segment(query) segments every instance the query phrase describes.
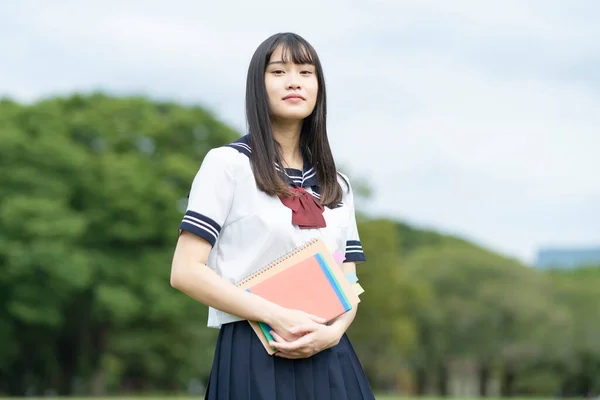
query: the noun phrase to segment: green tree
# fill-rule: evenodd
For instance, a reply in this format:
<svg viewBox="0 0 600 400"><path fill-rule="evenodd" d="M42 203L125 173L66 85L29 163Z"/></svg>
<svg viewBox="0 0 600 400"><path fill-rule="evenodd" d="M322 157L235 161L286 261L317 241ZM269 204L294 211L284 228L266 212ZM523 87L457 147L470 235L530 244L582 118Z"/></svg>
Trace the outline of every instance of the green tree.
<svg viewBox="0 0 600 400"><path fill-rule="evenodd" d="M367 263L357 265L357 271L359 282L365 290L361 297L358 314L349 332L352 336L364 365L375 385L388 389L394 388L398 375L407 367L403 355L416 344L416 326L408 311L414 304L424 301L428 294L427 289L409 280L403 265L397 244L399 239L395 223L389 220L359 220L359 229L361 233L361 240L367 259Z"/></svg>
<svg viewBox="0 0 600 400"><path fill-rule="evenodd" d="M420 343L413 357L416 366L420 392L435 384L440 395L448 394L449 369L453 363L460 362L474 364L479 372L479 390L481 395L487 395L489 382L495 371L501 370L508 363L513 369L517 358L522 361L528 360L540 354L544 349L538 340L549 326L548 316L554 310L541 293L548 287L536 272L509 259L472 246L455 243L424 247L415 251L407 261L413 279L429 283L436 299L425 307L412 309L418 322Z"/></svg>
<svg viewBox="0 0 600 400"><path fill-rule="evenodd" d="M206 328L206 307L169 287L170 263L190 184L207 151L240 136L201 107L187 107L135 97L118 98L97 94L46 99L27 106L5 99L0 102L0 343L0 394L20 395L52 388L63 394L91 394L182 390L192 378L207 378L216 331ZM600 391L599 302L600 267L542 272L476 246L466 240L387 219L371 219L360 212L372 192L366 180L352 176L358 208L358 224L368 261L356 269L365 292L349 333L376 389L409 391L413 381L419 394L434 385L440 394L449 393L449 378L459 361L478 369L481 395L488 394L491 380L500 380L503 395L587 395Z"/></svg>
<svg viewBox="0 0 600 400"><path fill-rule="evenodd" d="M188 187L205 154L211 148L234 140L239 136L201 108L151 102L142 98L115 98L97 94L44 100L29 106L22 106L6 100L0 104L0 282L3 316L0 333L8 344L0 361L3 379L0 387L12 394L23 394L26 388L56 387L62 395L71 393L74 376L91 382L86 391L101 393L111 380L118 385L123 377L144 378L148 382L180 384L193 375L207 371L210 360L205 351L191 355L190 349L204 348L212 337L201 328L206 322L206 309L169 288L169 266Z"/></svg>
<svg viewBox="0 0 600 400"><path fill-rule="evenodd" d="M552 279L555 291L555 296L562 306L569 310L571 321L568 327L562 330L562 341L557 349L564 350L559 353L560 357L554 357L550 360L555 367L555 371L562 377L560 391L564 396L584 395L589 396L600 392L600 289L600 266L587 266L571 270L556 270L548 271L547 275Z"/></svg>

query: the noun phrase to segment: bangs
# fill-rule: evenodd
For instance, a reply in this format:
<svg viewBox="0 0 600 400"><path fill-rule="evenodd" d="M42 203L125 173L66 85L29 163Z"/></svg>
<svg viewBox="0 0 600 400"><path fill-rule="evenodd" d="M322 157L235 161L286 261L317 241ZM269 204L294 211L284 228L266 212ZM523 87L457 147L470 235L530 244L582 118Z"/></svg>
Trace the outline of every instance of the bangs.
<svg viewBox="0 0 600 400"><path fill-rule="evenodd" d="M282 46L282 60L284 63L303 64L309 64L314 65L315 63L316 55L310 44L304 42L299 38L292 35L283 35L279 41L275 43L271 53L280 45Z"/></svg>

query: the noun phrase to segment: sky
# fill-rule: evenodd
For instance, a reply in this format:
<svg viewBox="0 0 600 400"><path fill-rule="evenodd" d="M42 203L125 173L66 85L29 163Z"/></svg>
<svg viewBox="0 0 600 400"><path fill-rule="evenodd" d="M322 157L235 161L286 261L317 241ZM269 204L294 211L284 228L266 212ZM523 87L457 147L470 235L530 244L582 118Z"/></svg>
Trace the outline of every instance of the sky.
<svg viewBox="0 0 600 400"><path fill-rule="evenodd" d="M143 94L150 97L206 106L220 119L245 133L244 97L247 66L256 47L271 34L290 30L303 36L315 47L323 64L328 94L328 131L336 160L354 178L369 182L374 194L362 207L372 215L395 218L420 227L457 235L530 264L540 248L600 246L600 3L593 1L554 1L403 0L274 2L270 1L160 1L22 0L0 4L0 94L26 103L48 96L100 90L115 95Z"/></svg>

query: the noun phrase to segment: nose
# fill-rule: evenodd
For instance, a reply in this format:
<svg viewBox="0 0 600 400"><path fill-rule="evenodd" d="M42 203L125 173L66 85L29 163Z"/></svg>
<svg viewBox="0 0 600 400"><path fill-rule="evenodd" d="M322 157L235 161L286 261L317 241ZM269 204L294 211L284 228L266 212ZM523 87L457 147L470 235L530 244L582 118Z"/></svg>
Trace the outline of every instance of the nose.
<svg viewBox="0 0 600 400"><path fill-rule="evenodd" d="M287 78L288 78L286 83L287 89L296 90L301 88L300 80L299 79L296 73L289 73L291 74L287 74Z"/></svg>

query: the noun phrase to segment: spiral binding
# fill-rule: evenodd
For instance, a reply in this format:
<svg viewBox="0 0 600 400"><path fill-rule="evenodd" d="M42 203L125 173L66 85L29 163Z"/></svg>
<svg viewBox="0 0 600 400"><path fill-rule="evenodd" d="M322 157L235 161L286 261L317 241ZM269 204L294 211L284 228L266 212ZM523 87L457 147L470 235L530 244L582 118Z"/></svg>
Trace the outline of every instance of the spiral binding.
<svg viewBox="0 0 600 400"><path fill-rule="evenodd" d="M315 238L306 242L280 257L265 266L245 277L241 281L237 283L237 286L241 286L245 284L256 277L266 272L280 263L289 258L300 252L310 246L316 243L319 239Z"/></svg>

